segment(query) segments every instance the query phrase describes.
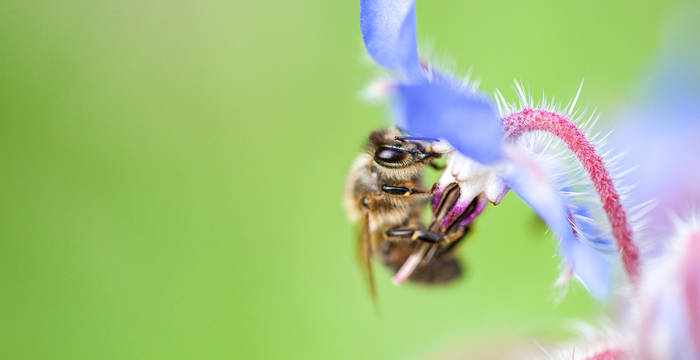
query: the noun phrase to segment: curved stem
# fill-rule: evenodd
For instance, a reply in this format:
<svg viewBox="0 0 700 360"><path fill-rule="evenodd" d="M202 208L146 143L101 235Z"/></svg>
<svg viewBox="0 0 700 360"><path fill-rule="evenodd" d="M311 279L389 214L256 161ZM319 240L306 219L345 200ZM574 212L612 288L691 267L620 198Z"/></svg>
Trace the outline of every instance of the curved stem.
<svg viewBox="0 0 700 360"><path fill-rule="evenodd" d="M686 241L685 251L688 254L681 265L683 273L682 274L684 295L687 314L689 322L688 330L696 354L700 354L700 273L700 264L697 258L700 253L700 231L695 231L689 235Z"/></svg>
<svg viewBox="0 0 700 360"><path fill-rule="evenodd" d="M503 118L504 129L509 139L517 138L524 133L538 130L548 132L560 138L576 156L589 175L600 198L604 210L611 225L613 235L616 239L625 269L631 282L636 285L639 274L639 250L632 238L632 232L624 209L609 173L605 166L602 158L596 152L595 148L578 128L566 116L545 110L537 109L526 109Z"/></svg>
<svg viewBox="0 0 700 360"><path fill-rule="evenodd" d="M626 355L623 351L619 349L606 349L585 358L585 360L612 360L621 359Z"/></svg>

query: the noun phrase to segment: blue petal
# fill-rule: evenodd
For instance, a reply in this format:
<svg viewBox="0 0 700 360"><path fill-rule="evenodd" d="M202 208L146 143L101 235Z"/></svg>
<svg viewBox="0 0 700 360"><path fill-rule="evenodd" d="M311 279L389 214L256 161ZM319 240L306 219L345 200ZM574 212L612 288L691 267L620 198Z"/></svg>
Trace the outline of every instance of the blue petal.
<svg viewBox="0 0 700 360"><path fill-rule="evenodd" d="M417 81L423 78L418 56L416 38L415 0L361 0L360 24L363 40L368 53L378 64L386 68L400 73L410 80Z"/></svg>
<svg viewBox="0 0 700 360"><path fill-rule="evenodd" d="M449 85L441 83L424 83L416 85L399 85L396 94L396 117L398 126L412 134L437 138L444 138L457 150L466 156L485 164L492 163L502 158L502 134L501 121L493 104L485 98L475 93L459 91Z"/></svg>
<svg viewBox="0 0 700 360"><path fill-rule="evenodd" d="M559 240L559 249L564 263L572 269L574 273L594 297L601 299L607 297L610 291L610 278L612 271L612 263L597 249L590 244L582 241L574 232L571 222L573 218L572 206L544 170L536 165L535 159L528 158L515 158L503 175L505 183L537 213ZM586 232L586 224L579 222L577 228Z"/></svg>
<svg viewBox="0 0 700 360"><path fill-rule="evenodd" d="M608 239L597 237L591 238L596 232L592 225L581 221L575 220L577 230L584 235L588 236L585 243L579 236L575 236L561 239L560 247L560 251L565 262L573 269L575 273L593 296L599 299L607 298L610 294L610 281L613 269L613 263L603 255L603 250L594 248L592 244L603 247L615 247ZM588 217L588 213L584 208L574 212L578 215Z"/></svg>

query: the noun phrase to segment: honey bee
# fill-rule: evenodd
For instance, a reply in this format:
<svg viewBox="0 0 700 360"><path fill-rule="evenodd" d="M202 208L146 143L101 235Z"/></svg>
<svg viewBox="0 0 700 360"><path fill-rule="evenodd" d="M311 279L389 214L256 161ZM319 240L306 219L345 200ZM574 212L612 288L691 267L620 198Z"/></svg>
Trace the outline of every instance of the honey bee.
<svg viewBox="0 0 700 360"><path fill-rule="evenodd" d="M361 228L357 249L359 260L367 275L371 296L375 298L375 289L370 259L376 257L393 272L412 281L429 284L446 283L461 275L461 265L454 256L454 249L468 231L468 227L460 224L467 215L463 212L455 213L452 209L459 196L459 187L454 183L444 189L433 202L433 214L431 223L427 228L421 221L421 213L433 195L433 190L424 189L422 177L425 166L438 167L433 161L442 156L422 144L437 140L405 136L398 130L389 128L374 131L370 134L365 151L356 158L351 167L345 184L345 204L349 220L360 222Z"/></svg>

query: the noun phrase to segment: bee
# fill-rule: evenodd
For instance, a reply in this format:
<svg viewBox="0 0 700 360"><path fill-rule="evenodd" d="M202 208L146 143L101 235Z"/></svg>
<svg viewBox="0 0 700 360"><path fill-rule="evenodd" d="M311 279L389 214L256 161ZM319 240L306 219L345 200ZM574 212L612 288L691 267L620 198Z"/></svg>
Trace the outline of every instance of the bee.
<svg viewBox="0 0 700 360"><path fill-rule="evenodd" d="M459 196L459 188L456 183L450 185L433 199L433 213L430 225L426 227L421 220L421 214L435 191L424 188L422 177L425 166L439 167L433 162L442 155L432 151L430 146L426 147L423 143L437 140L406 136L396 129L388 128L374 131L370 135L364 152L355 159L348 174L345 187L345 202L348 218L360 223L357 251L359 260L367 275L371 294L375 298L375 289L370 259L376 257L400 278L416 282L430 284L446 283L461 275L461 265L453 255L454 249L468 231L468 226L461 225L468 211L455 212L453 208Z"/></svg>

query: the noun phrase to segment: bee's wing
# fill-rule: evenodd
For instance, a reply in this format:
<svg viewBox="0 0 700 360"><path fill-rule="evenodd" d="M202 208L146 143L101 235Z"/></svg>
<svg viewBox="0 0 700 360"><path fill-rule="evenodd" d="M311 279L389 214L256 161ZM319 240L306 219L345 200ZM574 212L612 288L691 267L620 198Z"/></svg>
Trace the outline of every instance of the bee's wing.
<svg viewBox="0 0 700 360"><path fill-rule="evenodd" d="M361 228L358 235L356 252L359 264L367 276L368 285L372 301L376 301L376 291L371 261L372 250L369 226L369 213L365 211L361 223Z"/></svg>

